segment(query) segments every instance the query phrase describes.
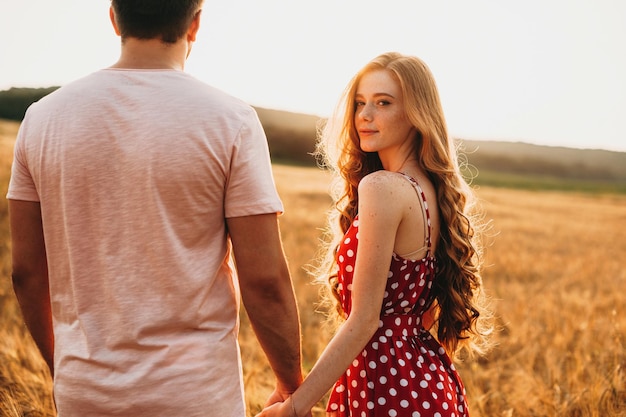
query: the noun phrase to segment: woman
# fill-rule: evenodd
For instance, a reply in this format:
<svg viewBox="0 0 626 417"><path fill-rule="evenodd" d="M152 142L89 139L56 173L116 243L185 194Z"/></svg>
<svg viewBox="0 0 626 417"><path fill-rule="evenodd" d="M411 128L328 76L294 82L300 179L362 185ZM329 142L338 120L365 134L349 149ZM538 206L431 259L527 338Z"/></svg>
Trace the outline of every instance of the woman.
<svg viewBox="0 0 626 417"><path fill-rule="evenodd" d="M479 327L481 281L476 236L477 224L470 215L471 191L461 176L454 145L448 134L435 82L427 66L419 58L388 52L372 60L349 83L342 102L322 133L318 149L343 185L336 194L338 237L330 246L329 271L336 271L330 280L340 318L345 319L304 382L286 401L267 408L259 416L304 416L332 388L327 409L328 416L468 416L464 386L450 359L462 349L476 350L475 342L485 342L484 333Z"/></svg>

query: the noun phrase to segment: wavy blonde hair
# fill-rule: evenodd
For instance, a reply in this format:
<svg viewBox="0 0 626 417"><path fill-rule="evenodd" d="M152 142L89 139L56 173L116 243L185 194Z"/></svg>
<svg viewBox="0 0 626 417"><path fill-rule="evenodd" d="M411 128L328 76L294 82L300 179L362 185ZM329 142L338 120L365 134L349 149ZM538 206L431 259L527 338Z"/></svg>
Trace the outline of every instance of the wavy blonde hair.
<svg viewBox="0 0 626 417"><path fill-rule="evenodd" d="M335 175L331 192L335 207L329 214L327 250L318 272L329 285L330 295L326 297L335 307L340 316L344 315L338 300L335 255L339 241L351 224L357 213L358 203L358 184L365 175L383 168L377 153L368 153L361 150L354 120L356 90L363 75L374 70L388 70L395 76L402 90L407 117L418 132L415 138L415 157L435 186L440 214L440 241L435 254L438 266L437 276L433 284L430 302L436 306L436 335L441 344L453 355L462 350L482 352L487 345L488 323L489 314L485 305L480 272L481 249L478 237L482 218L475 209L473 192L462 176L454 142L448 135L445 119L435 81L428 67L419 58L393 52L379 55L362 68L349 82L333 115L319 130L316 154L320 163Z"/></svg>

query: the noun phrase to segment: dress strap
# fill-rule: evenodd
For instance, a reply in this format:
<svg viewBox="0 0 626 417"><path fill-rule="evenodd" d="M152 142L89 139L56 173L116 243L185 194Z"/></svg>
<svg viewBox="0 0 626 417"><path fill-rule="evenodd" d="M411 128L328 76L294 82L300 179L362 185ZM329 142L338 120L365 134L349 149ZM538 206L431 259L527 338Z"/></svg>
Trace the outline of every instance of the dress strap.
<svg viewBox="0 0 626 417"><path fill-rule="evenodd" d="M429 210L428 205L425 194L422 189L417 180L403 172L400 172L413 186L418 196L425 220L424 230L425 238L425 245L419 249L408 254L402 256L405 257L411 255L420 251L427 248L427 256L431 256L431 222Z"/></svg>

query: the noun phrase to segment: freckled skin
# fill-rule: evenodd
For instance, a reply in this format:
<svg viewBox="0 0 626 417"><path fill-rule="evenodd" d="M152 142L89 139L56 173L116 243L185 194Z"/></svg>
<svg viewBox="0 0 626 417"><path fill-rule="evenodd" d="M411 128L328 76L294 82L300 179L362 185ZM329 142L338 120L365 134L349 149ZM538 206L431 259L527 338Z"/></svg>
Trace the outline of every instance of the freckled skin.
<svg viewBox="0 0 626 417"><path fill-rule="evenodd" d="M383 165L390 163L400 155L409 155L412 149L416 131L406 116L403 101L403 96L399 84L390 71L386 70L377 70L364 74L358 86L355 102L356 106L355 125L359 134L361 150L368 152L378 152ZM385 167L389 170L395 170L394 167Z"/></svg>

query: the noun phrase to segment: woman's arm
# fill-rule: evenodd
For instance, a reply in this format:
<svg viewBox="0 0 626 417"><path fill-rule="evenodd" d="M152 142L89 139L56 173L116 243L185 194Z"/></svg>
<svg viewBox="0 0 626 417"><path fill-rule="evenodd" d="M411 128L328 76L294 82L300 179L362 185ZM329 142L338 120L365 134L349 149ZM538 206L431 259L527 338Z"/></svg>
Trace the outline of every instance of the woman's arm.
<svg viewBox="0 0 626 417"><path fill-rule="evenodd" d="M306 414L327 392L364 348L378 328L380 313L397 229L402 219L401 203L394 197L393 188L389 183L389 177L384 175L369 175L362 180L359 186L359 240L352 289L352 309L350 315L332 339L303 383L292 395L290 400L262 413L263 417L276 415L293 416L293 409L299 417Z"/></svg>

